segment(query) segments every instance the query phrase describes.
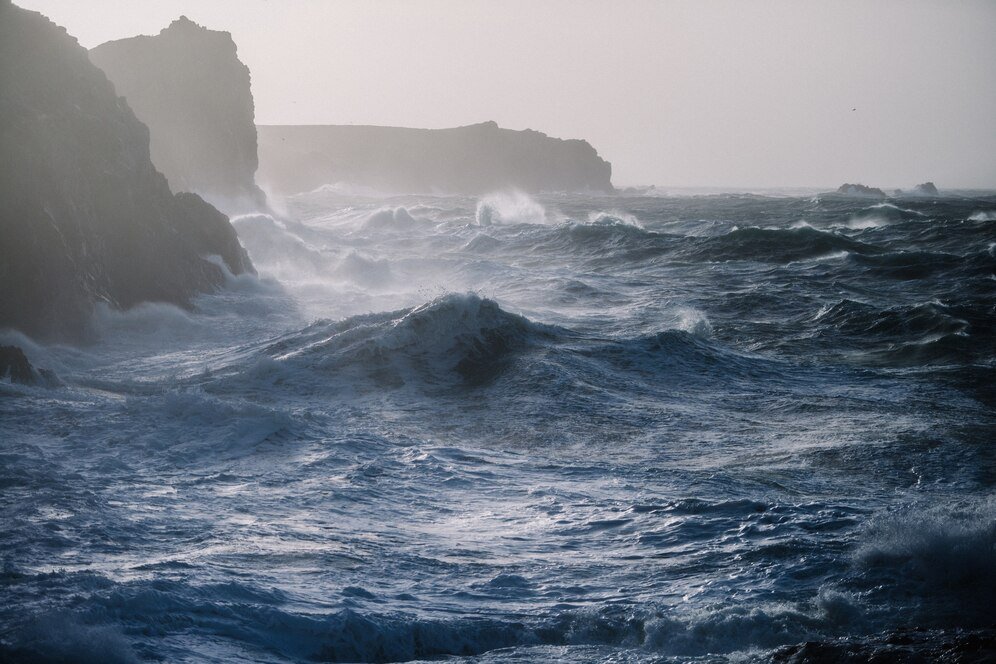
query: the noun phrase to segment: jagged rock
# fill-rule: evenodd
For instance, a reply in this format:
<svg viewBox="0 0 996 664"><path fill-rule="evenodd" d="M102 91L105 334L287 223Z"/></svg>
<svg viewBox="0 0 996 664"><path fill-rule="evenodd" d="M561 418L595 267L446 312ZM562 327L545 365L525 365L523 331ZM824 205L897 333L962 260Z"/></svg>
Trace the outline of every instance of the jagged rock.
<svg viewBox="0 0 996 664"><path fill-rule="evenodd" d="M308 191L326 184L345 183L392 193L458 193L475 195L513 187L528 192L553 191L614 191L611 182L611 165L600 157L592 146L583 140L562 140L531 130L517 131L500 128L494 121L462 127L436 130L390 127L321 125L313 126L259 126L260 181L285 194Z"/></svg>
<svg viewBox="0 0 996 664"><path fill-rule="evenodd" d="M913 189L909 190L896 189L894 195L898 197L937 197L941 195L933 182L926 182L916 185Z"/></svg>
<svg viewBox="0 0 996 664"><path fill-rule="evenodd" d="M90 59L104 71L138 117L150 129L152 161L166 177L173 191L193 191L229 213L265 209L265 197L254 180L257 164L257 140L249 69L237 58L237 49L230 33L206 29L182 16L155 36L139 36L105 43L90 50Z"/></svg>
<svg viewBox="0 0 996 664"><path fill-rule="evenodd" d="M161 301L184 305L197 293L212 290L225 282L224 270L203 256L219 255L233 274L253 270L227 218L194 194L174 195L149 158L149 133L76 40L41 14L0 1L0 193L0 327L12 327L39 338L80 339L85 333L94 303L103 302L122 309L144 301Z"/></svg>
<svg viewBox="0 0 996 664"><path fill-rule="evenodd" d="M867 186L862 184L857 184L845 183L838 188L837 193L854 197L885 198L888 196L881 189Z"/></svg>
<svg viewBox="0 0 996 664"><path fill-rule="evenodd" d="M7 379L14 383L33 384L37 381L38 376L22 350L16 346L0 346L0 380Z"/></svg>

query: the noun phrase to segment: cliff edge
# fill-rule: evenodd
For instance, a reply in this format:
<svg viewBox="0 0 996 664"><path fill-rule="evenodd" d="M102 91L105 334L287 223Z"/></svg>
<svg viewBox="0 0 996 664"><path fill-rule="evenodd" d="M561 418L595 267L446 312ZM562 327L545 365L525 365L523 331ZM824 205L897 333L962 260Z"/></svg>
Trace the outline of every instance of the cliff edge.
<svg viewBox="0 0 996 664"><path fill-rule="evenodd" d="M259 181L281 193L289 194L312 190L326 184L347 183L390 193L453 193L477 195L505 188L515 188L532 193L544 191L583 191L612 192L611 167L587 141L556 139L534 130L518 131L500 128L494 121L462 127L436 130L372 126L333 125L290 126L262 125L258 127L260 168Z"/></svg>
<svg viewBox="0 0 996 664"><path fill-rule="evenodd" d="M100 301L122 309L147 300L186 305L196 293L214 289L225 281L224 269L203 257L217 254L233 274L253 270L227 218L193 193L174 195L149 158L149 132L75 39L42 15L0 0L0 202L0 327L11 327L45 339L78 339L85 334L93 306Z"/></svg>
<svg viewBox="0 0 996 664"><path fill-rule="evenodd" d="M140 36L107 42L90 50L90 60L103 70L140 120L150 128L152 161L168 180L173 192L189 191L199 194L228 213L252 211L265 207L265 197L255 183L254 177L257 167L257 140L249 69L238 59L236 46L230 33L206 29L182 16L155 36Z"/></svg>

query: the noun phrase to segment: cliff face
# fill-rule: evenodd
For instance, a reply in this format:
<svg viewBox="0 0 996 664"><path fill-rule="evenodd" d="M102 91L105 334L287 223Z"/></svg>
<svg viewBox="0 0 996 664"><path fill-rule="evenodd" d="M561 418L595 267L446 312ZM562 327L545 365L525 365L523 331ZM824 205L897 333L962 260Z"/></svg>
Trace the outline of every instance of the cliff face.
<svg viewBox="0 0 996 664"><path fill-rule="evenodd" d="M528 192L551 191L612 191L611 168L586 141L556 139L532 130L518 131L499 128L493 121L464 127L436 130L365 126L258 126L260 167L259 179L281 193L296 193L339 182L365 186L391 193L459 193L475 195L511 187Z"/></svg>
<svg viewBox="0 0 996 664"><path fill-rule="evenodd" d="M92 62L102 69L142 122L150 128L152 161L167 178L173 191L194 191L228 212L255 210L265 205L265 198L254 182L257 165L257 140L249 70L237 57L236 46L228 32L207 30L182 16L155 36L140 36L105 43L89 51Z"/></svg>
<svg viewBox="0 0 996 664"><path fill-rule="evenodd" d="M227 218L194 194L174 195L149 158L149 132L74 38L42 16L0 0L0 219L0 327L12 327L41 338L81 338L95 302L125 308L145 300L187 304L191 295L218 287L225 279L221 267L201 257L216 254L234 274L253 270Z"/></svg>

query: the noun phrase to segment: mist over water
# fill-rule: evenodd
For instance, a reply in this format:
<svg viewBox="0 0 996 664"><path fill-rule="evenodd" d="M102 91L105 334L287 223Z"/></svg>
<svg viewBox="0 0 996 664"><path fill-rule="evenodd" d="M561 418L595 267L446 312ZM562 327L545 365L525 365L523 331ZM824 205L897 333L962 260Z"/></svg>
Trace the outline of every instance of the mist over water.
<svg viewBox="0 0 996 664"><path fill-rule="evenodd" d="M192 311L151 303L124 312L98 309L92 344L41 346L13 332L0 339L21 346L35 366L53 370L58 383L30 386L0 382L3 432L0 639L5 657L57 661L398 661L452 657L459 661L764 661L780 646L915 627L939 633L992 626L996 576L993 432L996 332L993 197L900 198L886 204L832 196L689 195L532 197L509 190L486 196L368 196L329 186L285 200L281 215L249 214L231 220L260 275L229 276L226 289L198 298Z"/></svg>

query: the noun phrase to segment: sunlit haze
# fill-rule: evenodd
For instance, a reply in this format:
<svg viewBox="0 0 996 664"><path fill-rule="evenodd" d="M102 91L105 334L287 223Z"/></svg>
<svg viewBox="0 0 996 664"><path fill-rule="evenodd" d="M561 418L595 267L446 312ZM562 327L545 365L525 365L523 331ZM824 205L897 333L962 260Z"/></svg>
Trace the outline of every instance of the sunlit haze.
<svg viewBox="0 0 996 664"><path fill-rule="evenodd" d="M230 31L250 71L258 124L362 124L439 128L494 120L504 127L537 129L553 136L587 139L613 166L613 183L732 187L829 186L858 181L881 187L903 187L930 179L944 187L993 187L996 177L996 2L606 2L357 1L169 0L133 3L110 0L23 0L18 4L44 12L90 48L108 40L158 32L181 14L212 29Z"/></svg>

